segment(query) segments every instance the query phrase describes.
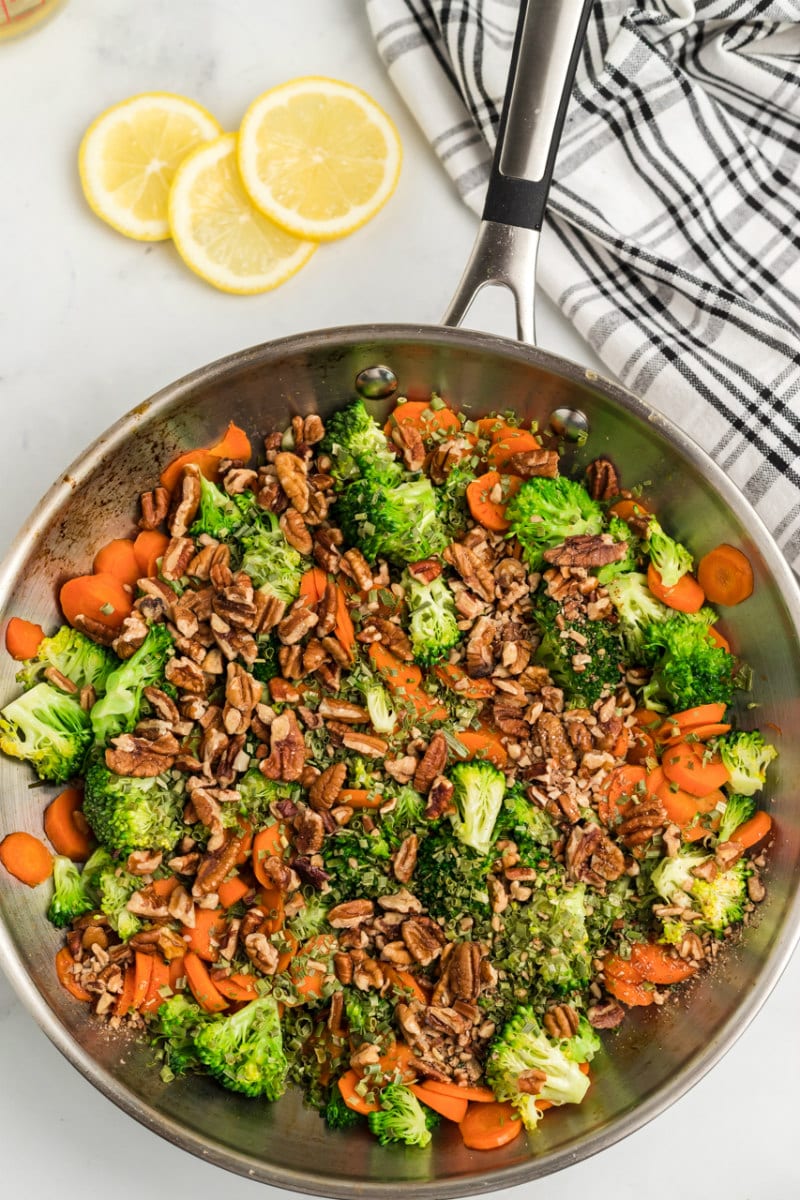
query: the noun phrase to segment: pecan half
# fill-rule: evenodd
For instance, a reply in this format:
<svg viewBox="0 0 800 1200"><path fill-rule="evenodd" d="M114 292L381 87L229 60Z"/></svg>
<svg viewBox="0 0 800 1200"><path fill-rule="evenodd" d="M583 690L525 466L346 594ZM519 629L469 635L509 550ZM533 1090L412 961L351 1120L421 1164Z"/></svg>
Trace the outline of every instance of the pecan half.
<svg viewBox="0 0 800 1200"><path fill-rule="evenodd" d="M275 460L275 467L280 485L290 502L299 513L303 514L307 512L309 507L309 489L305 463L296 454L284 451L277 454Z"/></svg>
<svg viewBox="0 0 800 1200"><path fill-rule="evenodd" d="M169 508L170 496L169 491L163 487L158 487L150 491L142 493L140 498L141 510L141 516L138 524L142 530L155 530L166 519Z"/></svg>
<svg viewBox="0 0 800 1200"><path fill-rule="evenodd" d="M619 878L625 870L625 859L619 848L607 837L599 826L592 824L584 827L576 825L571 832L566 849L567 877L577 882L584 882L602 888L606 882Z"/></svg>
<svg viewBox="0 0 800 1200"><path fill-rule="evenodd" d="M388 743L383 739L373 735L369 735L348 727L342 737L342 744L355 753L372 757L383 757L388 749Z"/></svg>
<svg viewBox="0 0 800 1200"><path fill-rule="evenodd" d="M570 1005L560 1004L548 1009L543 1018L543 1023L547 1032L556 1040L572 1037L578 1031L579 1021L578 1013Z"/></svg>
<svg viewBox="0 0 800 1200"><path fill-rule="evenodd" d="M279 960L279 952L267 938L266 934L258 931L247 935L244 939L245 952L252 963L264 974L270 976L276 973Z"/></svg>
<svg viewBox="0 0 800 1200"><path fill-rule="evenodd" d="M413 787L423 795L427 794L436 778L440 776L446 765L448 753L446 737L438 730L433 736L416 768L413 779Z"/></svg>
<svg viewBox="0 0 800 1200"><path fill-rule="evenodd" d="M630 848L643 845L650 840L666 826L667 820L666 812L660 800L655 795L647 795L640 801L633 801L627 805L623 813L623 818L617 827L616 832L620 840Z"/></svg>
<svg viewBox="0 0 800 1200"><path fill-rule="evenodd" d="M164 580L171 581L178 580L185 574L188 567L195 555L195 545L193 539L181 536L171 538L164 552L161 562L161 574Z"/></svg>
<svg viewBox="0 0 800 1200"><path fill-rule="evenodd" d="M362 552L356 548L351 548L343 555L340 569L354 581L361 592L367 592L373 585L373 575L370 567Z"/></svg>
<svg viewBox="0 0 800 1200"><path fill-rule="evenodd" d="M605 565L622 560L626 555L628 548L628 542L616 542L607 534L590 535L586 534L567 538L559 545L545 551L543 556L546 562L559 566L590 567Z"/></svg>
<svg viewBox="0 0 800 1200"><path fill-rule="evenodd" d="M261 760L260 767L261 773L268 778L293 782L300 779L305 762L306 750L304 739L293 710L287 710L276 717L270 727L270 756Z"/></svg>
<svg viewBox="0 0 800 1200"><path fill-rule="evenodd" d="M556 451L541 448L534 450L520 451L510 456L503 469L510 474L526 479L536 477L555 478L558 474L559 457Z"/></svg>
<svg viewBox="0 0 800 1200"><path fill-rule="evenodd" d="M124 734L112 739L112 745L105 751L105 762L109 769L116 774L141 778L154 777L171 768L175 757L175 751L164 753L161 747L160 739L155 741L130 734ZM170 737L170 746L175 744L175 739Z"/></svg>
<svg viewBox="0 0 800 1200"><path fill-rule="evenodd" d="M307 597L303 596L295 600L289 610L277 626L277 635L285 645L293 645L301 641L304 636L318 623L318 617Z"/></svg>
<svg viewBox="0 0 800 1200"><path fill-rule="evenodd" d="M369 722L369 715L367 710L361 706L350 702L333 698L323 697L317 709L319 715L325 719L331 719L349 724L361 724Z"/></svg>
<svg viewBox="0 0 800 1200"><path fill-rule="evenodd" d="M624 1019L625 1011L617 1001L612 999L607 999L603 1002L589 1006L587 1013L587 1018L592 1026L599 1029L612 1029L618 1027Z"/></svg>
<svg viewBox="0 0 800 1200"><path fill-rule="evenodd" d="M619 494L620 486L620 481L616 470L613 464L608 458L600 457L589 463L586 469L586 483L590 496L595 500L607 500Z"/></svg>
<svg viewBox="0 0 800 1200"><path fill-rule="evenodd" d="M408 471L420 471L425 461L425 447L419 431L411 424L407 422L400 424L395 424L391 432L391 439L400 452Z"/></svg>
<svg viewBox="0 0 800 1200"><path fill-rule="evenodd" d="M416 865L419 841L417 835L412 833L406 836L398 849L392 857L392 867L395 878L401 883L408 883L414 872Z"/></svg>
<svg viewBox="0 0 800 1200"><path fill-rule="evenodd" d="M325 835L325 829L322 818L319 813L308 808L301 807L293 821L293 834L292 839L297 853L302 856L309 856L317 853L322 847Z"/></svg>
<svg viewBox="0 0 800 1200"><path fill-rule="evenodd" d="M288 543L302 555L310 556L313 546L312 536L303 516L293 506L279 517L279 525Z"/></svg>
<svg viewBox="0 0 800 1200"><path fill-rule="evenodd" d="M180 719L180 714L177 706L174 702L163 690L151 685L144 688L143 694L145 698L160 719L171 725L179 723Z"/></svg>
<svg viewBox="0 0 800 1200"><path fill-rule="evenodd" d="M314 781L309 788L309 798L312 808L316 810L330 809L335 804L344 784L346 776L346 765L343 761L327 767Z"/></svg>
<svg viewBox="0 0 800 1200"><path fill-rule="evenodd" d="M245 734L249 728L255 708L261 699L263 686L239 664L230 661L227 666L227 675L225 695L225 705L223 711L223 724L226 732L230 735Z"/></svg>
<svg viewBox="0 0 800 1200"><path fill-rule="evenodd" d="M166 679L178 689L200 696L206 695L210 681L201 668L201 667L185 656L172 658L166 663L165 670Z"/></svg>
<svg viewBox="0 0 800 1200"><path fill-rule="evenodd" d="M427 558L407 565L407 569L410 577L416 581L428 584L441 575L442 569L441 564L436 558Z"/></svg>
<svg viewBox="0 0 800 1200"><path fill-rule="evenodd" d="M334 906L328 911L327 918L329 924L334 928L349 929L358 926L374 915L374 905L372 901L365 899L358 899L344 902Z"/></svg>
<svg viewBox="0 0 800 1200"><path fill-rule="evenodd" d="M402 938L415 961L424 966L428 965L441 955L446 939L441 929L431 918L424 916L416 916L406 919L401 926L401 932Z"/></svg>
<svg viewBox="0 0 800 1200"><path fill-rule="evenodd" d="M233 868L241 848L242 842L239 837L231 836L228 830L224 843L203 857L199 866L192 890L195 897L216 893L219 887Z"/></svg>
<svg viewBox="0 0 800 1200"><path fill-rule="evenodd" d="M179 484L174 493L168 519L168 528L172 537L183 537L188 531L193 522L199 507L201 496L200 471L198 465L189 463L184 467Z"/></svg>
<svg viewBox="0 0 800 1200"><path fill-rule="evenodd" d="M491 602L494 598L494 580L490 571L470 548L460 542L453 542L444 550L444 557L447 562L454 567L469 589L486 602Z"/></svg>
<svg viewBox="0 0 800 1200"><path fill-rule="evenodd" d="M557 714L549 712L542 712L536 722L534 729L545 758L554 760L557 765L567 770L573 770L575 763L574 755L566 734L563 721Z"/></svg>

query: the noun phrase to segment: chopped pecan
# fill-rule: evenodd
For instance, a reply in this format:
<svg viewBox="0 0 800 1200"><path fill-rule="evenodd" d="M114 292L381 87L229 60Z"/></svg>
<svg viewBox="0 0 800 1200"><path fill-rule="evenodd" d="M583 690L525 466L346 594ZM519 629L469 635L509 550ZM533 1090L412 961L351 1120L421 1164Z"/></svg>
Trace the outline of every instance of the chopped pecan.
<svg viewBox="0 0 800 1200"><path fill-rule="evenodd" d="M719 869L723 871L728 869L734 865L742 856L745 848L735 841L729 840L718 844L715 853L715 862Z"/></svg>
<svg viewBox="0 0 800 1200"><path fill-rule="evenodd" d="M292 605L287 613L277 626L277 635L285 645L293 645L299 642L318 622L318 617L307 597L301 595Z"/></svg>
<svg viewBox="0 0 800 1200"><path fill-rule="evenodd" d="M560 717L554 713L548 712L543 712L536 721L535 730L537 737L545 758L554 760L558 766L566 770L574 769L575 761L574 756L565 731L564 724Z"/></svg>
<svg viewBox="0 0 800 1200"><path fill-rule="evenodd" d="M754 873L747 878L747 891L749 900L755 904L761 903L764 899L766 895L766 889L758 873Z"/></svg>
<svg viewBox="0 0 800 1200"><path fill-rule="evenodd" d="M288 679L300 679L307 671L303 662L303 652L299 644L290 646L280 646L278 653L279 663L283 676Z"/></svg>
<svg viewBox="0 0 800 1200"><path fill-rule="evenodd" d="M124 660L130 658L143 644L149 632L149 628L147 623L137 611L126 616L119 631L113 640L112 647L117 655Z"/></svg>
<svg viewBox="0 0 800 1200"><path fill-rule="evenodd" d="M388 743L382 738L373 735L369 735L348 727L343 735L342 740L343 745L355 753L372 757L384 757L388 748Z"/></svg>
<svg viewBox="0 0 800 1200"><path fill-rule="evenodd" d="M446 765L448 755L447 742L443 733L437 731L431 739L415 771L413 779L413 786L421 795L426 795L436 778L440 776Z"/></svg>
<svg viewBox="0 0 800 1200"><path fill-rule="evenodd" d="M173 538L185 536L193 522L199 507L201 496L200 470L196 464L185 464L178 486L174 493L168 517L168 529Z"/></svg>
<svg viewBox="0 0 800 1200"><path fill-rule="evenodd" d="M539 1069L533 1068L522 1072L517 1076L516 1085L519 1092L523 1094L537 1095L542 1090L547 1078L546 1073Z"/></svg>
<svg viewBox="0 0 800 1200"><path fill-rule="evenodd" d="M574 826L567 843L566 852L567 873L569 878L577 882L585 882L598 887L603 887L605 882L619 878L625 870L625 861L624 856L617 846L605 835L599 826L592 824L586 826Z"/></svg>
<svg viewBox="0 0 800 1200"><path fill-rule="evenodd" d="M262 685L239 664L230 661L227 666L227 675L225 695L225 706L223 710L223 722L225 730L229 735L244 734L249 729L253 713L262 696Z"/></svg>
<svg viewBox="0 0 800 1200"><path fill-rule="evenodd" d="M211 852L215 851L225 843L225 832L223 826L220 804L213 794L212 789L203 787L199 781L195 782L193 778L187 782L187 787L195 813L199 821L209 829L211 835L207 844L207 849Z"/></svg>
<svg viewBox="0 0 800 1200"><path fill-rule="evenodd" d="M369 722L369 715L367 710L361 706L350 702L333 698L323 697L318 707L318 713L325 719L331 719L349 724L360 724Z"/></svg>
<svg viewBox="0 0 800 1200"><path fill-rule="evenodd" d="M628 548L628 542L615 542L609 534L585 534L566 538L560 545L545 550L543 556L546 562L559 566L588 567L601 566L622 560L626 555Z"/></svg>
<svg viewBox="0 0 800 1200"><path fill-rule="evenodd" d="M428 584L441 575L442 570L441 563L436 558L428 558L416 561L418 562L408 564L407 569L411 578L418 582Z"/></svg>
<svg viewBox="0 0 800 1200"><path fill-rule="evenodd" d="M416 865L419 840L416 834L412 834L406 836L398 849L392 857L392 867L395 878L401 883L407 883L413 875Z"/></svg>
<svg viewBox="0 0 800 1200"><path fill-rule="evenodd" d="M139 522L139 527L144 530L155 530L163 523L169 510L170 494L166 488L158 487L142 494L140 499L141 507L141 516Z"/></svg>
<svg viewBox="0 0 800 1200"><path fill-rule="evenodd" d="M141 778L154 777L171 768L175 757L174 752L163 753L158 740L154 741L129 734L124 734L112 739L112 746L105 751L105 762L109 769L116 774ZM175 739L170 739L173 744Z"/></svg>
<svg viewBox="0 0 800 1200"><path fill-rule="evenodd" d="M270 727L270 756L261 760L260 770L267 778L293 782L300 779L305 762L306 750L304 739L293 710L287 710L275 718Z"/></svg>
<svg viewBox="0 0 800 1200"><path fill-rule="evenodd" d="M559 457L556 451L541 448L536 450L518 451L510 456L503 469L510 474L526 479L535 477L554 478L558 476Z"/></svg>
<svg viewBox="0 0 800 1200"><path fill-rule="evenodd" d="M293 862L293 868L303 883L305 883L319 891L326 890L330 877L323 867L310 859L298 857Z"/></svg>
<svg viewBox="0 0 800 1200"><path fill-rule="evenodd" d="M180 723L180 713L176 704L164 691L151 685L144 688L143 695L146 700L159 718L171 726Z"/></svg>
<svg viewBox="0 0 800 1200"><path fill-rule="evenodd" d="M456 811L455 805L453 801L454 786L446 777L440 774L432 782L428 791L426 805L422 816L427 820L437 820Z"/></svg>
<svg viewBox="0 0 800 1200"><path fill-rule="evenodd" d="M317 639L327 637L333 633L336 625L338 613L339 594L337 586L333 580L327 578L324 593L316 605L315 610L318 619L315 629L315 638L309 640L308 646L310 647L312 640L322 650L321 644Z"/></svg>
<svg viewBox="0 0 800 1200"><path fill-rule="evenodd" d="M413 776L417 765L417 758L412 755L406 755L398 759L394 759L384 760L384 770L395 780L400 783L408 783Z"/></svg>
<svg viewBox="0 0 800 1200"><path fill-rule="evenodd" d="M365 899L358 899L344 902L334 906L328 911L327 918L329 924L336 929L349 929L358 926L374 915L374 905L372 901Z"/></svg>
<svg viewBox="0 0 800 1200"><path fill-rule="evenodd" d="M276 973L279 961L279 952L271 943L263 932L255 932L247 935L244 939L245 952L252 963L264 974L270 976Z"/></svg>
<svg viewBox="0 0 800 1200"><path fill-rule="evenodd" d="M618 1027L624 1019L625 1013L621 1005L615 1000L608 998L603 1002L589 1006L587 1013L587 1018L592 1027L600 1029L612 1029Z"/></svg>
<svg viewBox="0 0 800 1200"><path fill-rule="evenodd" d="M428 473L433 482L439 484L444 483L455 466L473 453L473 447L467 439L459 436L442 442L432 451L428 466Z"/></svg>
<svg viewBox="0 0 800 1200"><path fill-rule="evenodd" d="M424 463L425 457L425 447L421 435L412 423L407 422L394 425L391 432L391 439L399 450L408 470L413 471L420 471Z"/></svg>
<svg viewBox="0 0 800 1200"><path fill-rule="evenodd" d="M398 624L381 617L371 616L365 623L357 637L360 642L367 643L379 642L395 656L403 661L412 661L414 656L412 646L408 637Z"/></svg>
<svg viewBox="0 0 800 1200"><path fill-rule="evenodd" d="M405 914L422 912L422 905L416 897L403 886L397 893L379 897L378 902L379 907L387 912Z"/></svg>
<svg viewBox="0 0 800 1200"><path fill-rule="evenodd" d="M474 625L466 646L466 666L467 674L472 678L477 679L490 677L494 669L494 644L497 630L496 623L493 619L487 616L480 616Z"/></svg>
<svg viewBox="0 0 800 1200"><path fill-rule="evenodd" d="M440 928L431 918L423 916L407 918L401 925L401 935L409 951L417 962L424 966L429 964L440 956L446 941L445 937Z"/></svg>
<svg viewBox="0 0 800 1200"><path fill-rule="evenodd" d="M330 527L315 530L314 537L313 557L316 564L327 574L335 574L339 572L341 558L338 548L342 541L342 533L338 530Z"/></svg>
<svg viewBox="0 0 800 1200"><path fill-rule="evenodd" d="M307 512L309 507L309 489L305 462L294 453L284 451L277 454L275 460L275 467L280 485L290 502L299 513L303 514Z"/></svg>
<svg viewBox="0 0 800 1200"><path fill-rule="evenodd" d="M491 603L494 598L494 580L490 571L471 548L459 542L453 542L444 551L444 559L452 565L461 577L468 588L484 601Z"/></svg>
<svg viewBox="0 0 800 1200"><path fill-rule="evenodd" d="M333 962L334 972L338 980L343 986L347 986L352 982L354 969L354 964L349 954L342 952L336 952L333 956Z"/></svg>
<svg viewBox="0 0 800 1200"><path fill-rule="evenodd" d="M331 809L335 803L344 785L346 774L346 765L343 761L327 767L314 781L309 788L309 801L314 810Z"/></svg>
<svg viewBox="0 0 800 1200"><path fill-rule="evenodd" d="M222 589L218 589L212 600L212 611L229 626L250 632L254 632L258 610L254 598L254 590L247 576L238 576L235 582Z"/></svg>
<svg viewBox="0 0 800 1200"><path fill-rule="evenodd" d="M172 918L188 928L194 928L196 921L195 909L193 901L189 893L183 885L178 885L170 894L167 905L169 914Z"/></svg>
<svg viewBox="0 0 800 1200"><path fill-rule="evenodd" d="M322 420L318 414L313 413L301 418L297 416L292 419L293 429L296 423L302 422L302 429L295 433L295 442L304 443L309 446L314 445L323 439L325 431Z"/></svg>
<svg viewBox="0 0 800 1200"><path fill-rule="evenodd" d="M169 916L166 901L154 891L151 885L140 890L133 892L126 903L127 910L135 915L154 920L162 919Z"/></svg>
<svg viewBox="0 0 800 1200"><path fill-rule="evenodd" d="M128 872L135 875L145 875L152 874L160 866L163 856L160 851L139 850L132 853L128 856L127 865Z"/></svg>
<svg viewBox="0 0 800 1200"><path fill-rule="evenodd" d="M354 967L353 980L354 985L360 990L366 991L371 990L380 990L385 985L385 977L383 968L379 962L371 958L365 958L362 962L357 962Z"/></svg>
<svg viewBox="0 0 800 1200"><path fill-rule="evenodd" d="M300 856L309 856L317 853L323 845L325 834L323 820L319 813L308 808L301 807L294 819L292 839L296 850Z"/></svg>
<svg viewBox="0 0 800 1200"><path fill-rule="evenodd" d="M276 854L270 854L264 856L260 861L260 872L269 882L272 887L283 894L294 891L299 887L300 881L293 867L280 856Z"/></svg>
<svg viewBox="0 0 800 1200"><path fill-rule="evenodd" d="M578 1031L579 1021L578 1013L569 1004L559 1004L548 1009L543 1018L543 1023L546 1030L554 1039L558 1040L572 1037Z"/></svg>
<svg viewBox="0 0 800 1200"><path fill-rule="evenodd" d="M413 964L413 959L402 940L387 942L381 950L380 954L381 960L389 963L396 967L407 967Z"/></svg>
<svg viewBox="0 0 800 1200"><path fill-rule="evenodd" d="M225 471L223 479L223 488L228 495L239 495L246 491L251 491L256 488L258 480L258 473L254 469L243 467L232 467Z"/></svg>
<svg viewBox="0 0 800 1200"><path fill-rule="evenodd" d="M297 704L301 698L301 694L295 686L289 681L278 676L276 676L269 680L268 685L271 699L276 703L287 704Z"/></svg>
<svg viewBox="0 0 800 1200"><path fill-rule="evenodd" d="M166 679L178 689L200 696L205 696L210 682L200 666L187 657L175 657L167 661L165 668Z"/></svg>
<svg viewBox="0 0 800 1200"><path fill-rule="evenodd" d="M287 542L302 555L310 556L313 546L312 536L303 516L292 506L280 516L279 523L281 529Z"/></svg>
<svg viewBox="0 0 800 1200"><path fill-rule="evenodd" d="M618 474L612 462L607 457L599 457L589 463L586 469L586 486L592 499L601 501L610 499L618 495L620 487Z"/></svg>

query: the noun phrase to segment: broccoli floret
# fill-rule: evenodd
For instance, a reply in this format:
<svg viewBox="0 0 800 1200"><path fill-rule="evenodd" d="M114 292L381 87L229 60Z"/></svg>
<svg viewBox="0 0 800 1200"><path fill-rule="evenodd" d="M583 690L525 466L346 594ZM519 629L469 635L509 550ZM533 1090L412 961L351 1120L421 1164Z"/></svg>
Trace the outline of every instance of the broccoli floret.
<svg viewBox="0 0 800 1200"><path fill-rule="evenodd" d="M740 732L731 732L717 740L716 747L731 777L727 785L731 792L750 797L765 786L767 766L778 756L777 748L766 742L760 731Z"/></svg>
<svg viewBox="0 0 800 1200"><path fill-rule="evenodd" d="M458 462L449 472L443 484L437 485L435 489L438 515L449 541L455 540L463 534L469 523L469 510L465 491L475 477L474 463L478 460L470 458Z"/></svg>
<svg viewBox="0 0 800 1200"><path fill-rule="evenodd" d="M255 587L266 591L289 605L298 595L302 576L308 563L299 552L289 544L280 528L278 517L273 512L263 511L261 521L258 525L250 527L240 540L244 550L240 569L250 577Z"/></svg>
<svg viewBox="0 0 800 1200"><path fill-rule="evenodd" d="M398 1142L421 1147L428 1146L432 1138L427 1113L411 1090L403 1084L397 1083L384 1088L380 1096L381 1109L369 1114L368 1121L371 1131L379 1140L382 1145Z"/></svg>
<svg viewBox="0 0 800 1200"><path fill-rule="evenodd" d="M655 516L650 515L645 543L645 547L655 568L664 586L668 588L675 586L683 576L692 570L693 558L686 548L666 534Z"/></svg>
<svg viewBox="0 0 800 1200"><path fill-rule="evenodd" d="M409 634L416 662L426 666L439 662L461 639L453 594L441 575L428 583L415 580L406 572L403 577L402 582L409 613Z"/></svg>
<svg viewBox="0 0 800 1200"><path fill-rule="evenodd" d="M712 856L696 851L685 851L676 857L663 859L652 873L651 882L657 893L670 904L700 912L703 921L693 923L719 934L728 926L742 921L747 898L746 881L752 871L746 859L742 859L726 870L720 871L710 880L697 877L693 872L712 860Z"/></svg>
<svg viewBox="0 0 800 1200"><path fill-rule="evenodd" d="M620 665L624 662L624 648L617 626L607 620L568 620L557 602L547 596L539 602L535 614L542 636L535 657L537 662L546 667L557 686L562 688L570 707L590 707L605 694L615 691L621 681ZM577 637L565 636L572 631ZM579 656L577 664L573 661Z"/></svg>
<svg viewBox="0 0 800 1200"><path fill-rule="evenodd" d="M101 762L95 762L86 774L84 801L84 814L98 841L110 851L124 857L137 850L170 851L182 835L181 821L183 797L168 774L147 778L120 776L111 771Z"/></svg>
<svg viewBox="0 0 800 1200"><path fill-rule="evenodd" d="M126 908L131 895L142 886L141 878L130 873L112 859L107 850L101 846L92 855L84 867L83 878L84 886L91 895L96 897L111 926L125 941L141 929L140 919Z"/></svg>
<svg viewBox="0 0 800 1200"><path fill-rule="evenodd" d="M729 796L719 825L718 838L720 843L728 841L737 828L751 818L756 809L756 803L752 796L739 793L735 793Z"/></svg>
<svg viewBox="0 0 800 1200"><path fill-rule="evenodd" d="M363 1123L363 1116L347 1106L338 1087L334 1086L331 1090L330 1095L324 1110L324 1117L326 1125L333 1130L348 1129Z"/></svg>
<svg viewBox="0 0 800 1200"><path fill-rule="evenodd" d="M578 1029L574 1035L561 1041L560 1045L567 1057L577 1063L590 1062L601 1049L602 1044L598 1034L585 1017L581 1016L579 1020Z"/></svg>
<svg viewBox="0 0 800 1200"><path fill-rule="evenodd" d="M370 475L350 483L339 497L337 507L341 527L350 545L358 547L370 562L382 556L399 565L432 556L445 548L449 539L439 516L434 488L429 479L421 476L396 484L386 483Z"/></svg>
<svg viewBox="0 0 800 1200"><path fill-rule="evenodd" d="M626 547L625 557L618 561L607 564L596 571L596 576L601 584L606 585L615 578L635 572L637 564L638 550L638 540L627 524L618 517L612 516L609 521L607 531L612 537L615 543L625 543Z"/></svg>
<svg viewBox="0 0 800 1200"><path fill-rule="evenodd" d="M161 1004L149 1021L149 1030L164 1062L161 1072L162 1078L166 1083L190 1070L198 1069L202 1064L193 1041L200 1029L212 1018L183 993L176 993Z"/></svg>
<svg viewBox="0 0 800 1200"><path fill-rule="evenodd" d="M536 1099L546 1099L554 1105L581 1103L589 1086L589 1079L581 1072L577 1061L566 1054L561 1044L554 1042L543 1032L532 1008L525 1006L519 1008L492 1044L486 1068L487 1079L498 1100L510 1101L519 1112L526 1129L533 1131L542 1115L536 1104ZM520 1079L533 1070L545 1073L546 1079L537 1095L520 1090Z"/></svg>
<svg viewBox="0 0 800 1200"><path fill-rule="evenodd" d="M559 838L559 833L545 810L533 804L522 794L518 784L507 791L496 827L497 833L507 836L516 842L522 858L526 857L525 851L529 852L532 862L542 857L542 849L546 850Z"/></svg>
<svg viewBox="0 0 800 1200"><path fill-rule="evenodd" d="M275 1101L286 1089L288 1066L283 1047L279 1006L274 996L267 994L249 1003L237 1012L203 1025L195 1035L194 1042L198 1056L208 1071L227 1089L253 1097L263 1097Z"/></svg>
<svg viewBox="0 0 800 1200"><path fill-rule="evenodd" d="M255 679L263 684L267 684L272 678L282 675L278 657L278 645L272 636L267 635L257 639L258 657L250 668L251 673Z"/></svg>
<svg viewBox="0 0 800 1200"><path fill-rule="evenodd" d="M201 492L199 510L195 521L191 528L191 535L195 537L205 534L218 540L225 540L233 535L243 525L243 513L235 498L230 496L201 474L200 479Z"/></svg>
<svg viewBox="0 0 800 1200"><path fill-rule="evenodd" d="M458 811L451 816L455 837L463 844L471 847L481 854L489 853L494 827L502 806L505 793L505 779L502 773L487 760L456 764L449 772L449 777L454 787L453 800Z"/></svg>
<svg viewBox="0 0 800 1200"><path fill-rule="evenodd" d="M291 798L296 792L296 785L269 779L263 775L257 766L251 766L236 783L236 789L241 796L238 802L225 805L225 809L231 811L231 825L239 824L239 818L243 816L249 820L255 829L262 827L272 816L270 806L278 801Z"/></svg>
<svg viewBox="0 0 800 1200"><path fill-rule="evenodd" d="M317 891L302 894L306 904L299 912L288 921L288 927L297 940L302 942L318 934L329 930L327 915L330 905Z"/></svg>
<svg viewBox="0 0 800 1200"><path fill-rule="evenodd" d="M54 858L53 869L54 892L48 910L48 918L55 926L62 928L70 924L76 918L93 908L93 900L86 887L80 871L73 861L64 855L58 855Z"/></svg>
<svg viewBox="0 0 800 1200"><path fill-rule="evenodd" d="M713 641L708 632L708 622L700 615L676 613L666 619L650 626L645 630L644 651L646 659L654 665L650 681L642 691L644 706L659 711L677 711L715 702L730 704L733 696L735 659Z"/></svg>
<svg viewBox="0 0 800 1200"><path fill-rule="evenodd" d="M353 685L363 698L367 708L373 728L380 734L391 734L396 727L398 716L387 689L379 677L364 660L360 660L350 674L347 681Z"/></svg>
<svg viewBox="0 0 800 1200"><path fill-rule="evenodd" d="M644 649L646 631L648 627L666 620L673 612L654 596L647 585L646 575L632 570L609 581L607 585L608 594L618 614L619 626L626 648L636 663L641 662Z"/></svg>
<svg viewBox="0 0 800 1200"><path fill-rule="evenodd" d="M374 478L391 482L397 480L401 473L401 468L389 446L382 430L375 422L360 399L356 399L327 420L325 436L320 447L332 460L331 473L339 484L357 478L368 471Z"/></svg>
<svg viewBox="0 0 800 1200"><path fill-rule="evenodd" d="M61 783L80 774L86 751L92 739L91 727L88 715L73 697L46 683L39 683L6 706L0 713L0 750L11 757L30 762L40 779Z"/></svg>
<svg viewBox="0 0 800 1200"><path fill-rule="evenodd" d="M39 681L47 668L53 667L73 683L79 690L86 686L92 686L98 695L104 692L107 678L119 660L110 650L93 642L81 632L66 625L60 628L54 636L45 638L40 644L34 658L27 660L17 675L17 681L29 688Z"/></svg>
<svg viewBox="0 0 800 1200"><path fill-rule="evenodd" d="M555 479L535 478L526 481L506 507L506 516L511 525L511 530L523 547L528 564L536 571L542 566L544 551L561 543L568 537L586 534L599 534L603 526L603 514L599 505L591 499L585 489L578 483L560 477Z"/></svg>
<svg viewBox="0 0 800 1200"><path fill-rule="evenodd" d="M172 651L172 638L166 626L161 623L151 627L145 640L139 649L108 676L105 694L93 706L90 713L91 723L97 744L103 744L120 733L132 730L139 718L144 688L151 685L159 685L162 681L166 662Z"/></svg>
<svg viewBox="0 0 800 1200"><path fill-rule="evenodd" d="M423 815L425 804L424 798L410 786L394 787L385 788L385 804L394 801L394 806L382 815L381 827L393 844L398 843L411 831L426 824Z"/></svg>

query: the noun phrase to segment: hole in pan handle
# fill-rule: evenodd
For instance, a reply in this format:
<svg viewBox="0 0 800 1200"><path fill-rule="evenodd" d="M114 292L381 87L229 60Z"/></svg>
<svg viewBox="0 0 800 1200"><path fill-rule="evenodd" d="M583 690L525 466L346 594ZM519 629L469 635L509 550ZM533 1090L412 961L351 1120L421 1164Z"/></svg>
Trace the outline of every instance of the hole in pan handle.
<svg viewBox="0 0 800 1200"><path fill-rule="evenodd" d="M539 238L560 137L593 0L520 0L520 10L503 108L482 219L468 264L442 323L455 327L462 322L478 292L486 285L506 286L514 296L518 340L535 345L535 275Z"/></svg>

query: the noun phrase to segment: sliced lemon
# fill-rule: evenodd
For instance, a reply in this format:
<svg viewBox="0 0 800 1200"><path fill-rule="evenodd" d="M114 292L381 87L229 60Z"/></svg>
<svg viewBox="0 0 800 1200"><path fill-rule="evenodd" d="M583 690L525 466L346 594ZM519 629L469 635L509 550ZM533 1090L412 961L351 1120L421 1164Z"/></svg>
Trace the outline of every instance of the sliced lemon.
<svg viewBox="0 0 800 1200"><path fill-rule="evenodd" d="M368 95L352 85L327 78L309 77L297 79L264 93L251 104L243 119L239 136L239 166L244 184L255 205L274 221L297 236L322 241L337 239L359 228L385 204L397 185L402 157L400 140L392 121Z"/></svg>
<svg viewBox="0 0 800 1200"><path fill-rule="evenodd" d="M183 96L154 92L140 94L109 108L92 123L82 140L79 153L80 179L86 199L94 212L118 231L137 240L156 241L169 238L168 203L169 190L177 168L189 152L202 144L218 137L222 132L221 125L201 106Z"/></svg>
<svg viewBox="0 0 800 1200"><path fill-rule="evenodd" d="M226 134L189 155L176 173L169 199L169 220L176 249L190 269L221 290L241 294L251 294L270 290L294 275L309 259L317 248L317 243L299 240L277 226L255 208L243 188L237 163L235 134Z"/></svg>

